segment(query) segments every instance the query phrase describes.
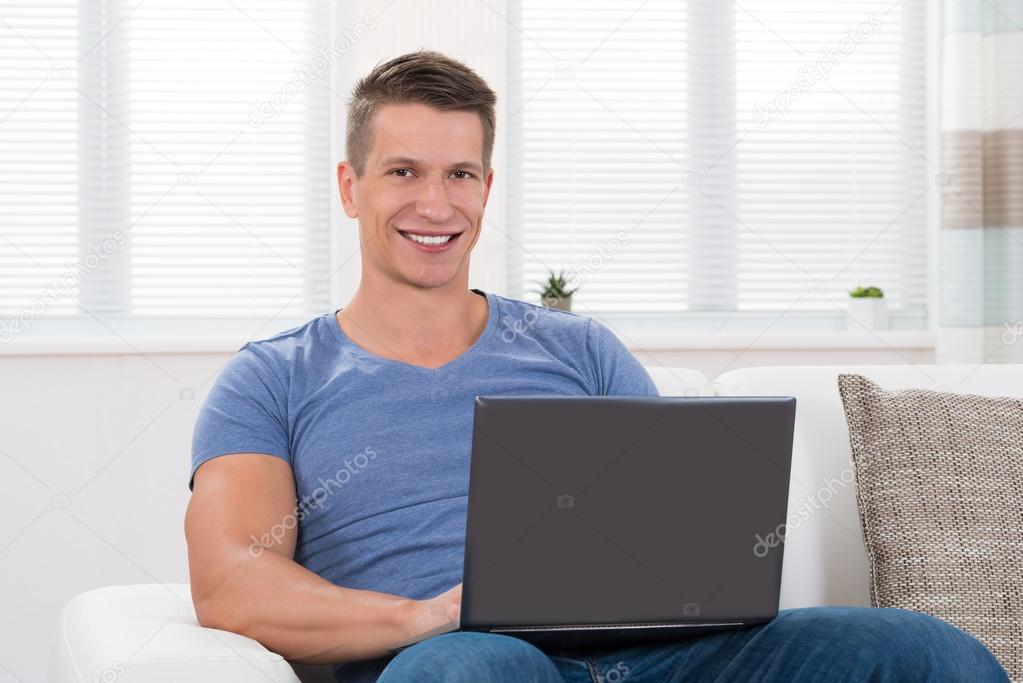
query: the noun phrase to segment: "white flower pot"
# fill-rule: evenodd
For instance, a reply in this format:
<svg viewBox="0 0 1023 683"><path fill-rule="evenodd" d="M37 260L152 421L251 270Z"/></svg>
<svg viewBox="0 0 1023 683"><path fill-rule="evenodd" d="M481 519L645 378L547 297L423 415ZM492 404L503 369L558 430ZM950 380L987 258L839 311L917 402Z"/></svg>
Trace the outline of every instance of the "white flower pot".
<svg viewBox="0 0 1023 683"><path fill-rule="evenodd" d="M549 297L551 298L542 297L542 302L545 307L571 312L572 296L570 293L567 297L560 298L556 297Z"/></svg>
<svg viewBox="0 0 1023 683"><path fill-rule="evenodd" d="M852 319L846 321L849 330L884 330L889 328L889 313L886 301L883 297L850 297L847 309L847 316Z"/></svg>

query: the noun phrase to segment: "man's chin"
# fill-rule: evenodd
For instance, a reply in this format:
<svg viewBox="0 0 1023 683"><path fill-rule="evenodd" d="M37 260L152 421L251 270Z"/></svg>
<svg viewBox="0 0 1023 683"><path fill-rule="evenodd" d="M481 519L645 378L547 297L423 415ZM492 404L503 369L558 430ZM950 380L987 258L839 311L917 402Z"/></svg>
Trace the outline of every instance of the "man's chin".
<svg viewBox="0 0 1023 683"><path fill-rule="evenodd" d="M431 290L440 289L451 286L459 281L459 275L457 270L449 269L429 268L431 269L419 269L418 272L414 269L403 270L401 279L404 283L419 289ZM467 287L468 278L466 276L464 285Z"/></svg>

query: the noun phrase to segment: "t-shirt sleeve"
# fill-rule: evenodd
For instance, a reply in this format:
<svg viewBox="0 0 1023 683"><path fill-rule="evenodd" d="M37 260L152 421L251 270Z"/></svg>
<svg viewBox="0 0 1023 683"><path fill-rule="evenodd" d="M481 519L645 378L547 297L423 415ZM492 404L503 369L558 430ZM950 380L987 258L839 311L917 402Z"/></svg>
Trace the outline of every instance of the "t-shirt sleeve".
<svg viewBox="0 0 1023 683"><path fill-rule="evenodd" d="M191 453L191 469L188 485L192 491L196 469L203 463L218 456L235 453L256 453L280 457L291 464L288 430L286 388L265 357L248 342L237 352L220 373L199 411L193 431Z"/></svg>
<svg viewBox="0 0 1023 683"><path fill-rule="evenodd" d="M589 319L587 330L587 347L596 371L597 383L596 395L647 396L660 396L657 388L643 366L611 330L601 323L593 319Z"/></svg>

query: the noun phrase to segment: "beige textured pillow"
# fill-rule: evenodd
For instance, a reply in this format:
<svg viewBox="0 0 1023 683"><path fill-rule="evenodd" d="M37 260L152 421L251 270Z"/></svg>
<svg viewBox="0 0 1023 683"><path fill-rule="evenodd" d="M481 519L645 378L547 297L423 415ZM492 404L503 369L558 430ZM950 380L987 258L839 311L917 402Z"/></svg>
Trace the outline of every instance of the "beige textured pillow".
<svg viewBox="0 0 1023 683"><path fill-rule="evenodd" d="M948 393L926 389L885 390L864 376L841 373L837 379L849 429L855 471L858 508L870 565L872 605L880 607L897 607L930 613L974 635L994 653L1014 681L1023 681L1023 399Z"/></svg>

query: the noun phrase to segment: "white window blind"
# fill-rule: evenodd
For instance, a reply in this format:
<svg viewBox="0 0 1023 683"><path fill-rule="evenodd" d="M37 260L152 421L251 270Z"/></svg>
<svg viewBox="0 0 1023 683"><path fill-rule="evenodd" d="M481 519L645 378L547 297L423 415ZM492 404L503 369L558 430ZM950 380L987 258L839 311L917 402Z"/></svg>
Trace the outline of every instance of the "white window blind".
<svg viewBox="0 0 1023 683"><path fill-rule="evenodd" d="M326 310L329 260L329 203L333 198L329 152L329 5L313 1L80 0L37 3L0 1L0 320L6 325L3 341L49 329L80 333L86 329L179 332L234 329L267 320L299 321Z"/></svg>
<svg viewBox="0 0 1023 683"><path fill-rule="evenodd" d="M511 0L508 112L510 293L527 297L548 270L563 270L580 289L573 301L580 312L633 321L720 326L784 318L795 326L840 327L848 291L861 284L881 286L893 315L893 327L922 328L926 314L926 188L936 172L926 158L924 19L921 0L808 3L790 0L594 3L577 0Z"/></svg>

